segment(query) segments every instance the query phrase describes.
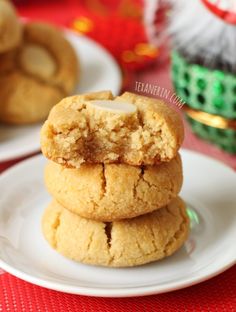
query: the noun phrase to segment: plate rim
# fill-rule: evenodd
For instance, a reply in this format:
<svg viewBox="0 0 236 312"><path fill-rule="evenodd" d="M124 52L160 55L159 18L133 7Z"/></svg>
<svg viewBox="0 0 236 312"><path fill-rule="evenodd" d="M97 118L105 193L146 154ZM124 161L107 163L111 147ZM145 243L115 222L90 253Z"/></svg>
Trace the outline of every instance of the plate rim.
<svg viewBox="0 0 236 312"><path fill-rule="evenodd" d="M186 288L200 283L208 280L222 273L236 264L236 260L232 259L228 264L218 270L197 278L192 277L185 281L168 283L164 286L150 285L152 286L143 286L136 288L117 288L113 289L109 288L103 288L74 286L66 284L61 284L57 282L47 281L41 278L36 277L29 274L21 271L9 265L0 258L0 267L5 271L22 280L38 286L46 288L52 290L66 293L70 294L90 296L94 297L119 298L145 296L164 293L170 292Z"/></svg>
<svg viewBox="0 0 236 312"><path fill-rule="evenodd" d="M172 281L160 286L158 285L142 286L135 288L130 287L128 288L117 287L112 289L105 286L101 288L80 286L76 286L47 280L22 271L9 264L0 258L0 267L7 272L21 279L33 284L46 288L62 292L73 294L100 297L126 297L143 296L163 293L185 288L203 282L223 272L236 264L236 255L231 254L224 259L220 258L222 264L218 265L218 269L210 269L209 264L198 271L198 275L195 274L180 281ZM0 176L0 182L10 175L14 174L14 171L38 161L42 161L45 159L41 153L24 160L14 165L5 171ZM209 160L214 161L225 167L225 168L232 169L224 163L203 154L186 149L181 149L180 154L191 154L200 156ZM206 268L208 273L204 273ZM199 272L203 272L200 275Z"/></svg>
<svg viewBox="0 0 236 312"><path fill-rule="evenodd" d="M4 164L4 163L16 160L16 161L21 159L22 158L29 156L30 158L30 155L36 153L40 152L40 145L39 147L36 143L35 146L34 146L28 150L24 152L20 152L22 151L20 150L16 153L14 155L12 154L8 157L2 157L0 160L0 164Z"/></svg>

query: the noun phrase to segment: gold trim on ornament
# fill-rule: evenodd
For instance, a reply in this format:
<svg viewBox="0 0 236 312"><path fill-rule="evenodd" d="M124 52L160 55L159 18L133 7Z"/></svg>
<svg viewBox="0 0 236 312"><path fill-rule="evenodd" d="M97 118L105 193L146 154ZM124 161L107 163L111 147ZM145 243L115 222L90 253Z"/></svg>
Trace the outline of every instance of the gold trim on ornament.
<svg viewBox="0 0 236 312"><path fill-rule="evenodd" d="M234 119L228 119L221 116L217 115L210 114L202 111L195 110L185 105L184 108L185 111L188 116L197 121L208 126L209 126L222 129L232 129L236 130L236 120Z"/></svg>

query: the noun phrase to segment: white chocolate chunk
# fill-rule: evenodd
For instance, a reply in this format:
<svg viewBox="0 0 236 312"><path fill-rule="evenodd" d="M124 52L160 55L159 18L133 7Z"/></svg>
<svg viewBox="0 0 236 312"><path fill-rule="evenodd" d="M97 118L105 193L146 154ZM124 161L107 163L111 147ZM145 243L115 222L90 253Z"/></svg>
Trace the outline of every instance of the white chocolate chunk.
<svg viewBox="0 0 236 312"><path fill-rule="evenodd" d="M56 66L57 68L55 61L49 52L44 48L38 45L34 44L27 44L23 49L20 56L20 62L23 69L30 74L40 77L45 79L53 76L53 75L56 71Z"/></svg>
<svg viewBox="0 0 236 312"><path fill-rule="evenodd" d="M130 114L135 113L137 109L135 105L125 102L109 100L93 100L95 101L90 101L89 104L93 107L97 109L106 111L119 114Z"/></svg>

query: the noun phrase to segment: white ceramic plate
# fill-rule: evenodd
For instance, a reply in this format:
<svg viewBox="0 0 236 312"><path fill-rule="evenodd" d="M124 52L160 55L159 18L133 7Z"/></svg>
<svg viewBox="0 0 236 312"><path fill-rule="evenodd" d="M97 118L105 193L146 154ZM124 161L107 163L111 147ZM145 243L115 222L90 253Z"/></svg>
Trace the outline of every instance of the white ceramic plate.
<svg viewBox="0 0 236 312"><path fill-rule="evenodd" d="M75 94L80 93L97 91L110 89L116 96L119 93L121 86L122 79L120 70L116 62L110 54L102 47L94 41L85 37L77 35L70 31L66 31L66 36L74 47L80 61L80 81L74 93ZM36 125L22 126L10 126L0 125L0 162L6 161L28 155L39 150L40 149L39 142L39 134L42 124L34 124Z"/></svg>
<svg viewBox="0 0 236 312"><path fill-rule="evenodd" d="M236 229L235 207L236 203L236 175L231 169L220 163L202 155L187 151L182 151L185 179L182 196L189 204L192 227L190 237L184 246L172 256L161 261L134 268L117 269L92 266L80 264L66 259L51 248L43 238L40 227L41 216L50 199L44 188L43 179L43 169L46 162L42 156L37 156L20 163L4 173L0 178L0 188L1 192L0 205L0 267L14 275L32 283L52 289L70 293L95 296L104 296L111 297L144 295L165 292L189 286L212 277L233 265L236 259L236 249L235 245Z"/></svg>

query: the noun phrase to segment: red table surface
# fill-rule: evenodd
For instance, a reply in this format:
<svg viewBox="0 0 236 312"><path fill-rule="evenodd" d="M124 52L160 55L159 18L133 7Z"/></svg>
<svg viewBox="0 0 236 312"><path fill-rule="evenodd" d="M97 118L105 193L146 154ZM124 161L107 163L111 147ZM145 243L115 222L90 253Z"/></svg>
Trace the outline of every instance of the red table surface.
<svg viewBox="0 0 236 312"><path fill-rule="evenodd" d="M40 287L31 284L14 277L8 273L0 272L0 311L84 311L88 312L107 311L200 311L223 311L227 312L236 311L236 265L213 279L188 288L170 293L151 296L146 297L113 299L111 298L96 298L65 294ZM25 17L36 19L41 19L64 25L70 24L70 20L74 19L81 4L87 1L64 0L56 1L16 1L14 2L19 2L19 12ZM164 62L157 62L145 70L130 74L128 83L125 88L134 92L136 81L152 83L160 85L168 90L172 90L171 82L169 77L168 60ZM224 162L236 170L236 157L228 155L214 146L200 140L193 135L185 123L185 140L183 146L209 155ZM0 173L20 160L19 159L0 164Z"/></svg>
<svg viewBox="0 0 236 312"><path fill-rule="evenodd" d="M20 311L31 312L35 311L50 312L112 312L156 312L154 311L163 312L207 312L211 311L216 312L232 312L236 311L236 298L235 294L236 284L236 267L234 267L219 276L208 281L189 288L169 293L137 298L98 298L73 295L57 292L33 285L16 278L9 274L0 275L0 311Z"/></svg>

